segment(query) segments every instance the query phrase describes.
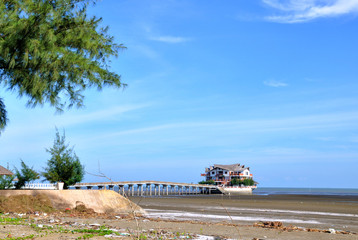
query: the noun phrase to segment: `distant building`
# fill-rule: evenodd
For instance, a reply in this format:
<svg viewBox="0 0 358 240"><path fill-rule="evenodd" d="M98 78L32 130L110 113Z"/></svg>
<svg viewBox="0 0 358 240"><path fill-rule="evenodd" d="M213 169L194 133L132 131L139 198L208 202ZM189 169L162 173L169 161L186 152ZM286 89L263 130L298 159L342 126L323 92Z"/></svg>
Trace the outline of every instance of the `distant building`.
<svg viewBox="0 0 358 240"><path fill-rule="evenodd" d="M252 175L249 168L239 164L224 165L214 164L215 165L209 167L205 169L205 174L201 174L201 176L205 176L207 181L214 180L216 185L223 185L225 186L230 185L231 180L234 179L243 180L248 179L252 179Z"/></svg>
<svg viewBox="0 0 358 240"><path fill-rule="evenodd" d="M9 170L0 165L0 176L5 175L11 176L15 174L13 173Z"/></svg>

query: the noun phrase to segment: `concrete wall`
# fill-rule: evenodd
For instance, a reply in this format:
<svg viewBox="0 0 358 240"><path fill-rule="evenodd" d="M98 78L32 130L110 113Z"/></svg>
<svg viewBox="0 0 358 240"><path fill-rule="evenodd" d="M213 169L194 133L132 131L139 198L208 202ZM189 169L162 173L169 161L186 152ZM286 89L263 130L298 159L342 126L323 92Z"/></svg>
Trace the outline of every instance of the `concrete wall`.
<svg viewBox="0 0 358 240"><path fill-rule="evenodd" d="M60 210L64 210L67 208L75 208L77 204L84 204L88 208L92 208L95 212L100 213L131 213L134 211L138 214L145 214L144 210L129 200L125 198L121 195L113 191L109 190L0 190L0 196L26 195L30 195L35 196L39 194L44 194L48 196L52 203L54 208Z"/></svg>

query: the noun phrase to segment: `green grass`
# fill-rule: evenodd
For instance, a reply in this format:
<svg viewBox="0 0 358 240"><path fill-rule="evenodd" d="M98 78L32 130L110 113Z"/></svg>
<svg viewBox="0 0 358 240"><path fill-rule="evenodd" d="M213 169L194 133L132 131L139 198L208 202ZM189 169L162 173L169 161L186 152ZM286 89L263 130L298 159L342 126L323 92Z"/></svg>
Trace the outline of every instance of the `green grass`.
<svg viewBox="0 0 358 240"><path fill-rule="evenodd" d="M17 225L22 224L24 223L24 219L22 218L18 218L8 217L2 214L0 216L0 223L1 225L10 224Z"/></svg>

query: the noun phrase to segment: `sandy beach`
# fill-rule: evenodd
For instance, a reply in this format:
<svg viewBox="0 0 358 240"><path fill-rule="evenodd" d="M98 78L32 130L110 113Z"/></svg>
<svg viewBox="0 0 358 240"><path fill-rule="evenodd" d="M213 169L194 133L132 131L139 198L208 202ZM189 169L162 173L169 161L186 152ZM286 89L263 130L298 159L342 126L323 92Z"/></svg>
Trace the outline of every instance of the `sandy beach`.
<svg viewBox="0 0 358 240"><path fill-rule="evenodd" d="M158 218L172 220L187 220L213 223L228 223L239 224L244 228L260 221L280 221L286 226L293 225L303 229L309 228L320 229L331 229L354 232L358 232L358 196L352 196L295 195L250 195L233 197L218 195L197 195L199 196L175 197L161 197L157 198L131 197L131 199L142 207L148 212L148 216L152 218ZM223 230L223 234L235 238L234 232L230 235L228 230ZM357 236L350 236L350 239L356 239ZM219 227L214 231L218 231Z"/></svg>
<svg viewBox="0 0 358 240"><path fill-rule="evenodd" d="M2 226L0 230L0 239L22 239L26 237L32 239L82 239L86 238L97 239L189 239L203 240L236 239L260 240L273 239L304 239L321 240L330 239L335 240L358 239L358 197L338 196L275 195L263 196L257 195L232 197L217 195L196 195L198 196L142 197L131 197L132 200L147 211L147 215L131 217L117 216L112 214L78 213L70 211L49 213L36 213L22 216L14 214L1 216ZM278 224L272 227L263 223Z"/></svg>

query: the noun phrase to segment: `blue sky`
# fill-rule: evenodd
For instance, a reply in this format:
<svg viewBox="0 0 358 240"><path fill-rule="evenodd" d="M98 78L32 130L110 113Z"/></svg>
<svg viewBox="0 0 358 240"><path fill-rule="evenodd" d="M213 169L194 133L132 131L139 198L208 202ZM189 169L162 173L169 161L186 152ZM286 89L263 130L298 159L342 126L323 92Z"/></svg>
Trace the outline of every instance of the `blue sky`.
<svg viewBox="0 0 358 240"><path fill-rule="evenodd" d="M200 174L210 165L240 163L250 167L260 187L343 187L358 188L358 124L358 69L357 65L358 53L358 0L244 0L228 1L154 0L150 1L128 0L102 0L90 9L90 15L103 16L103 24L110 27L109 31L118 43L122 43L128 48L112 61L112 70L122 75L122 81L129 85L124 89L105 89L100 92L93 89L85 92L85 108L69 110L62 114L56 114L54 109L47 105L32 109L26 108L26 99L5 90L0 90L8 111L10 122L0 137L0 164L19 167L21 159L34 168L41 171L50 157L44 149L52 147L56 127L66 131L67 138L89 173L97 173L99 169L114 180L161 180L179 182L197 182L201 180ZM103 179L87 174L84 181L99 181Z"/></svg>

